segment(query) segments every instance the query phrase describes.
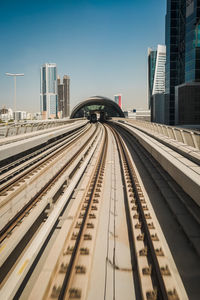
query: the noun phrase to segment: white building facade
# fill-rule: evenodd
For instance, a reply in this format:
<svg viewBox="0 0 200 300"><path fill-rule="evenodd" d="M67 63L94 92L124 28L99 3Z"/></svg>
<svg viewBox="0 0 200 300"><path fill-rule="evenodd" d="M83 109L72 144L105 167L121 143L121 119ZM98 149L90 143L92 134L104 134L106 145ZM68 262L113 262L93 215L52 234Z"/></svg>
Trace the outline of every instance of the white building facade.
<svg viewBox="0 0 200 300"><path fill-rule="evenodd" d="M157 53L155 70L155 74L154 79L152 95L156 94L165 93L165 73L166 55L166 46L164 45L158 45L157 49Z"/></svg>
<svg viewBox="0 0 200 300"><path fill-rule="evenodd" d="M148 107L149 109L151 105L151 97L156 94L166 93L165 92L165 74L166 54L166 46L164 45L157 45L157 50L153 50L150 48L148 48L148 68L147 75L148 73L147 84L147 89L148 93L147 97Z"/></svg>
<svg viewBox="0 0 200 300"><path fill-rule="evenodd" d="M27 117L27 112L25 111L16 111L12 114L14 114L14 120L16 121L25 120Z"/></svg>
<svg viewBox="0 0 200 300"><path fill-rule="evenodd" d="M43 65L42 66L40 72L40 108L42 116L42 119L46 119L53 118L57 117L58 104L57 95L57 68L55 63L47 63Z"/></svg>
<svg viewBox="0 0 200 300"><path fill-rule="evenodd" d="M147 87L148 93L148 107L151 111L151 121L155 122L164 123L165 121L163 115L164 117L165 103L165 79L166 51L166 46L164 45L158 45L156 50L152 50L150 47L148 50L148 73L147 71L148 77Z"/></svg>

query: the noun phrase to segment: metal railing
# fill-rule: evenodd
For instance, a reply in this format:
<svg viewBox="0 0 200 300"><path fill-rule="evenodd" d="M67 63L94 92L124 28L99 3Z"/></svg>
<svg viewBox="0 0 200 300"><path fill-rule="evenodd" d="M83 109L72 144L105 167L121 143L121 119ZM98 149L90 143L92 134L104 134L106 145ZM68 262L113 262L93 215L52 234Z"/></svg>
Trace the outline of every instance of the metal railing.
<svg viewBox="0 0 200 300"><path fill-rule="evenodd" d="M166 125L162 124L147 122L139 120L137 120L125 119L130 123L132 123L135 127L142 128L146 129L152 133L156 133L177 141L200 150L200 134L199 132L181 128Z"/></svg>
<svg viewBox="0 0 200 300"><path fill-rule="evenodd" d="M3 137L15 136L16 135L28 133L41 130L52 128L60 126L74 122L76 120L75 119L62 119L64 120L55 120L35 121L21 122L6 124L7 125L4 124L0 126L0 136ZM80 119L76 119L77 120L81 120Z"/></svg>

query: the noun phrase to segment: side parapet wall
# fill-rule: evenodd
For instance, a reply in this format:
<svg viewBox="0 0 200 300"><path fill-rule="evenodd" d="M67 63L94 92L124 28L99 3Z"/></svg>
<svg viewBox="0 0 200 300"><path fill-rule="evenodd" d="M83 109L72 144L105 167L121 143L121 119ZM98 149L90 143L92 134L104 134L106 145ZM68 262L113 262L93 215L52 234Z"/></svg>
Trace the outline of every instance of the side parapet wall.
<svg viewBox="0 0 200 300"><path fill-rule="evenodd" d="M131 127L130 125L117 122L117 124L124 128L134 136L138 141L154 158L163 168L181 187L197 204L200 207L200 166L171 149L165 145L156 140L155 139L136 128Z"/></svg>

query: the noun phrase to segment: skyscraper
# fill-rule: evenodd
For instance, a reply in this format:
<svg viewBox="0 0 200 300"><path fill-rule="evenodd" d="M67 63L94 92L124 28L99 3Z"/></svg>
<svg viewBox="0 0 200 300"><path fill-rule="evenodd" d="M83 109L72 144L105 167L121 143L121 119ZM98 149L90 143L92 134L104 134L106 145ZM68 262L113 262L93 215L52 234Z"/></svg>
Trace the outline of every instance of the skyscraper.
<svg viewBox="0 0 200 300"><path fill-rule="evenodd" d="M196 0L187 0L186 3L186 19L185 24L186 22L185 47L185 82L199 82L200 80L200 2Z"/></svg>
<svg viewBox="0 0 200 300"><path fill-rule="evenodd" d="M63 76L64 93L64 117L68 117L70 114L70 77L66 75Z"/></svg>
<svg viewBox="0 0 200 300"><path fill-rule="evenodd" d="M154 81L155 71L156 63L157 51L150 48L148 48L148 62L147 79L147 90L148 94L147 96L148 108L150 108L151 102L151 98L153 90Z"/></svg>
<svg viewBox="0 0 200 300"><path fill-rule="evenodd" d="M64 75L63 78L63 83L60 82L60 78L59 76L57 80L58 84L58 113L59 117L68 117L70 114L70 77L66 75Z"/></svg>
<svg viewBox="0 0 200 300"><path fill-rule="evenodd" d="M166 110L166 123L174 126L175 120L175 86L180 84L185 81L185 6L186 0L167 0L166 28L165 32L166 54L166 97L165 97L167 105Z"/></svg>
<svg viewBox="0 0 200 300"><path fill-rule="evenodd" d="M55 63L47 63L43 65L42 65L40 73L40 101L42 117L43 119L54 118L57 116L57 68Z"/></svg>
<svg viewBox="0 0 200 300"><path fill-rule="evenodd" d="M166 52L166 47L163 45L157 45L157 50L153 50L150 48L148 48L148 73L147 71L148 77L148 107L150 108L151 105L152 95L159 94L161 94L165 92L165 72Z"/></svg>
<svg viewBox="0 0 200 300"><path fill-rule="evenodd" d="M200 91L200 2L196 0L168 0L167 3L166 26L166 45L167 49L166 72L166 99L168 103L168 124L172 125L177 124L187 125L192 124L200 124L200 97L199 99Z"/></svg>

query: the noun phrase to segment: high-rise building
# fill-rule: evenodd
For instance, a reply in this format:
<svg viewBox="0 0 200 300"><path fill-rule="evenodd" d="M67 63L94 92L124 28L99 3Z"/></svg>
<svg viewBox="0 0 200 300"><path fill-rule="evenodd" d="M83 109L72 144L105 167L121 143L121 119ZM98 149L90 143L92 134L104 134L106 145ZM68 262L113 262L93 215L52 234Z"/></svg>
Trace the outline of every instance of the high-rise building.
<svg viewBox="0 0 200 300"><path fill-rule="evenodd" d="M58 75L57 80L57 85L58 101L58 117L61 118L63 117L64 103L64 85L61 83L60 78Z"/></svg>
<svg viewBox="0 0 200 300"><path fill-rule="evenodd" d="M58 84L58 114L60 118L67 117L70 115L70 77L66 75L64 75L63 79L63 83L60 82L60 78L59 76L57 80Z"/></svg>
<svg viewBox="0 0 200 300"><path fill-rule="evenodd" d="M64 93L64 117L68 117L70 114L70 77L66 75L63 76Z"/></svg>
<svg viewBox="0 0 200 300"><path fill-rule="evenodd" d="M186 8L185 35L185 82L199 82L200 80L200 1L195 0L187 0L186 3Z"/></svg>
<svg viewBox="0 0 200 300"><path fill-rule="evenodd" d="M147 79L147 98L148 108L150 108L152 92L153 92L154 79L155 73L156 63L157 51L150 48L148 48L148 62Z"/></svg>
<svg viewBox="0 0 200 300"><path fill-rule="evenodd" d="M53 118L57 117L58 102L57 99L57 68L55 63L47 63L43 65L42 64L40 75L40 101L42 117L44 119Z"/></svg>
<svg viewBox="0 0 200 300"><path fill-rule="evenodd" d="M185 81L185 6L186 0L167 0L166 28L165 32L166 54L166 95L165 97L167 105L166 110L166 123L174 126L175 118L175 86L180 84Z"/></svg>
<svg viewBox="0 0 200 300"><path fill-rule="evenodd" d="M152 48L148 48L148 99L148 106L150 109L151 103L152 95L159 94L161 94L165 92L165 73L166 53L166 47L163 45L158 45L156 51L151 49Z"/></svg>
<svg viewBox="0 0 200 300"><path fill-rule="evenodd" d="M122 107L122 95L120 94L116 95L114 95L114 99L115 103L117 103L120 107L121 109Z"/></svg>
<svg viewBox="0 0 200 300"><path fill-rule="evenodd" d="M166 45L167 49L166 72L166 99L168 103L168 124L172 125L177 124L187 125L198 124L200 123L200 102L199 98L200 90L200 2L196 0L168 0L167 3L166 26Z"/></svg>

